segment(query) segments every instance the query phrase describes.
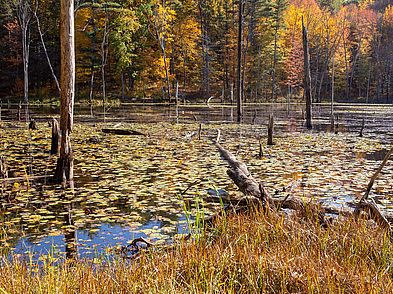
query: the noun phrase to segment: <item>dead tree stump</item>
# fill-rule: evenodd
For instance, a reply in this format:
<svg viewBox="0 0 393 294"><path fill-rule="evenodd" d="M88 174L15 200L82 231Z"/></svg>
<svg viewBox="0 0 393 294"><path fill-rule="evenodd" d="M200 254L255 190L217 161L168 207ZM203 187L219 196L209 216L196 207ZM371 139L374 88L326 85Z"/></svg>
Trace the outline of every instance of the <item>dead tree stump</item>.
<svg viewBox="0 0 393 294"><path fill-rule="evenodd" d="M0 178L4 178L4 179L8 178L8 168L6 160L7 159L3 156L1 156L0 159Z"/></svg>
<svg viewBox="0 0 393 294"><path fill-rule="evenodd" d="M365 125L365 121L363 117L362 122L361 128L359 133L359 137L363 137L363 133Z"/></svg>
<svg viewBox="0 0 393 294"><path fill-rule="evenodd" d="M58 121L54 118L53 119L51 124L52 126L52 132L51 147L50 154L53 155L58 154L60 137L60 130Z"/></svg>
<svg viewBox="0 0 393 294"><path fill-rule="evenodd" d="M268 138L267 145L271 145L275 144L273 142L273 135L274 119L273 114L270 114L269 118L268 129Z"/></svg>
<svg viewBox="0 0 393 294"><path fill-rule="evenodd" d="M29 124L29 129L32 130L36 130L37 128L36 122L33 120L31 120Z"/></svg>

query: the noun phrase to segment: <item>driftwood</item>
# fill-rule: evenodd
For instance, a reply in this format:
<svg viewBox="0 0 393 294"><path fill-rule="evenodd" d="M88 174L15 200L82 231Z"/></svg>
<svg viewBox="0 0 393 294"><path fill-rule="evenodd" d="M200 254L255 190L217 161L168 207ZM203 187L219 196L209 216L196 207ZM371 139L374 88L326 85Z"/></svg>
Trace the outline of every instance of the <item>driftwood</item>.
<svg viewBox="0 0 393 294"><path fill-rule="evenodd" d="M102 129L102 132L105 133L120 135L132 135L141 136L145 136L145 134L141 133L142 132L132 130L118 129Z"/></svg>

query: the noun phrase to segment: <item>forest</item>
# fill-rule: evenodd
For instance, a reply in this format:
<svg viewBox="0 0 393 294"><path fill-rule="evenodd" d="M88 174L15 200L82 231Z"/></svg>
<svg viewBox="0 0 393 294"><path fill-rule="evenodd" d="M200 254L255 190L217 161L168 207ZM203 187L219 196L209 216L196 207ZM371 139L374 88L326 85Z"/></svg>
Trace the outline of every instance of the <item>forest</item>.
<svg viewBox="0 0 393 294"><path fill-rule="evenodd" d="M393 4L391 0L147 0L86 1L82 0L0 0L0 293L393 293L393 162L393 105L392 88L393 34Z"/></svg>
<svg viewBox="0 0 393 294"><path fill-rule="evenodd" d="M175 96L176 86L181 96L188 100L207 99L212 96L229 103L231 99L231 92L237 92L238 42L241 42L241 91L245 102L274 102L289 96L295 100L303 100L303 54L301 24L302 16L308 30L312 94L314 102L330 101L332 93L337 101L348 102L392 103L393 10L389 0L342 1L338 0L251 0L242 2L240 20L243 27L239 36L239 1L174 0L166 1L147 1L117 0L109 2L79 0L75 8L76 60L76 82L77 100L92 103L93 99L102 100L107 96L129 101L144 99L166 101ZM1 57L0 96L3 100L7 98L22 98L25 92L34 99L49 99L58 95L59 58L59 2L52 0L2 0L0 11L0 43Z"/></svg>

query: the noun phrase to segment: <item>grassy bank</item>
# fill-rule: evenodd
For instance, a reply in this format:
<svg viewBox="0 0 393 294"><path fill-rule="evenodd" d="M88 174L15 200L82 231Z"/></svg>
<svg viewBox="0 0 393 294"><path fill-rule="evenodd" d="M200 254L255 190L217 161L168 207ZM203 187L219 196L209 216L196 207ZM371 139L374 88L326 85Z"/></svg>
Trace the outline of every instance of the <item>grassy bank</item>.
<svg viewBox="0 0 393 294"><path fill-rule="evenodd" d="M214 230L214 239L210 236L203 238L198 242L184 243L174 250L144 255L133 263L120 261L107 265L99 265L81 261L73 264L65 263L54 267L49 261L41 268L19 262L5 263L0 270L0 293L200 293L393 293L392 274L393 248L389 237L380 229L365 222L357 223L350 219L338 222L327 228L323 228L312 220L306 220L294 217L290 219L271 214L267 216L257 211L249 215L235 216L222 219Z"/></svg>

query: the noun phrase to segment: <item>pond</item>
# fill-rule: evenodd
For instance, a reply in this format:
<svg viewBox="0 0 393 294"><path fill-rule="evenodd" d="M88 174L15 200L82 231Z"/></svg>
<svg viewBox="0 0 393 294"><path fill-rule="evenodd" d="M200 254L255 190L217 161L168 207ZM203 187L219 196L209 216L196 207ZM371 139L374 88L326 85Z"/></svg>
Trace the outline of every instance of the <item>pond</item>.
<svg viewBox="0 0 393 294"><path fill-rule="evenodd" d="M64 191L62 187L49 182L56 163L56 156L49 155L51 130L48 121L57 112L56 108L32 108L33 117L37 122L37 130L29 131L24 123L15 120L16 109L4 111L0 124L0 155L7 159L9 181L1 180L0 241L2 254L30 254L35 258L52 250L62 254L76 244L79 256L90 258L107 253L117 246L125 246L136 237L143 237L158 243L168 242L192 230L192 218L209 215L220 209L220 205L209 201L211 194L227 194L231 197L239 197L240 193L226 175L226 166L212 143L217 134L217 129L221 130L222 145L244 161L254 176L262 182L273 195L279 196L283 188L292 183L299 183L293 192L296 197L324 199L333 206L341 205L362 195L371 176L390 147L393 128L392 120L393 110L392 106L372 105L336 105L335 110L339 118L339 134L329 132L330 105L314 106L314 131L304 131L302 105L291 105L289 111L286 105L246 105L243 124L236 124L236 109L229 105L188 105L179 107L164 105L124 105L110 108L104 118L101 109L95 109L95 118L90 117L88 109L76 107L73 140L75 164L75 188ZM385 209L390 209L393 204L391 197L393 164L387 164L373 187L372 196ZM275 114L275 145L266 147L267 123L269 113ZM102 133L102 128L116 128L136 130L145 136L123 136ZM365 121L364 137L358 137L363 117ZM262 143L263 156L259 159L259 139ZM197 137L200 123L202 127L201 138Z"/></svg>

